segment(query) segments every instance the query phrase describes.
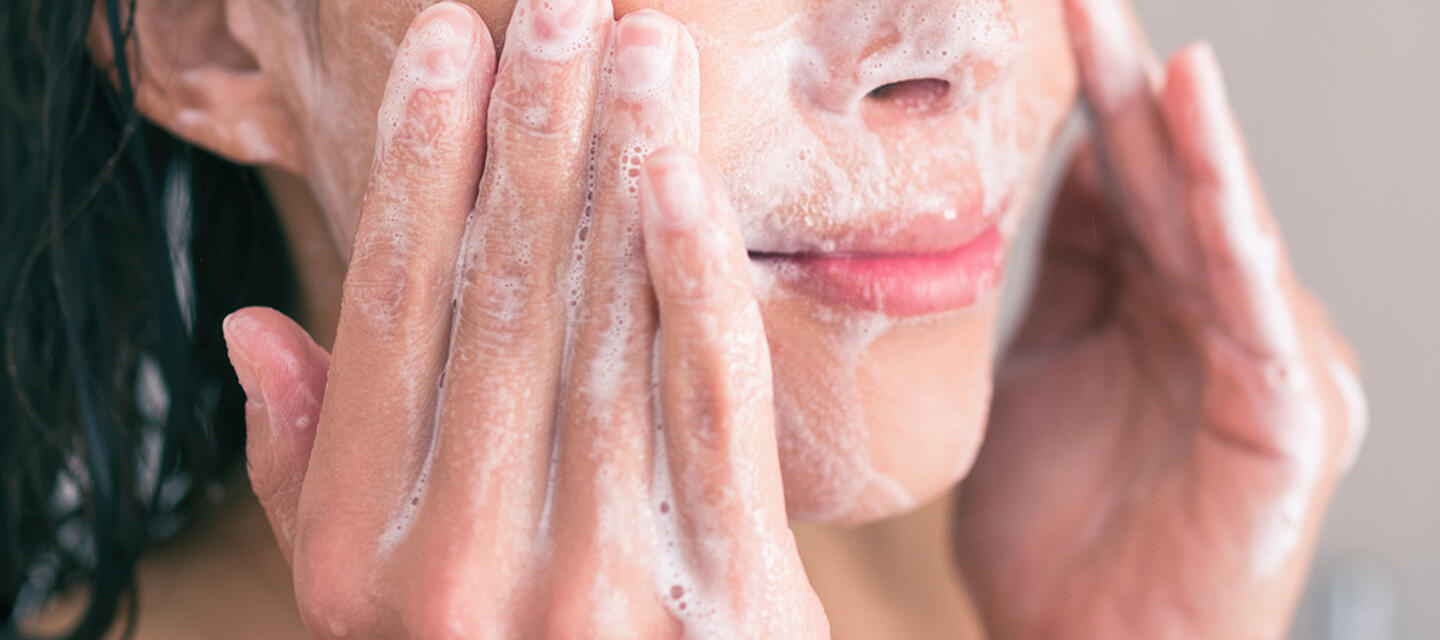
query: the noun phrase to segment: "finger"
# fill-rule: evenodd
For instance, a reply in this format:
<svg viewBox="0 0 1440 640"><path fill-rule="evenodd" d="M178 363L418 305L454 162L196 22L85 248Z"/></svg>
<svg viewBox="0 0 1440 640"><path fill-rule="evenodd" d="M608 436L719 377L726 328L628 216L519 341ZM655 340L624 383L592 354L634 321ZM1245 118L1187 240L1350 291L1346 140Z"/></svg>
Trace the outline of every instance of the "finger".
<svg viewBox="0 0 1440 640"><path fill-rule="evenodd" d="M1120 206L1115 209L1122 224L1144 248L1149 259L1172 274L1184 272L1186 240L1175 220L1155 214L1169 210L1176 192L1169 144L1157 97L1159 65L1128 2L1124 0L1065 0L1068 29L1080 74L1082 90L1092 114L1098 150L1103 161L1110 198Z"/></svg>
<svg viewBox="0 0 1440 640"><path fill-rule="evenodd" d="M587 204L587 165L597 78L614 11L608 0L525 0L513 12L490 112L490 147L473 227L465 241L456 326L445 381L428 496L417 496L429 535L453 538L463 527L479 553L504 553L535 527L547 481L567 304L559 286L571 265L578 221ZM477 520L490 523L477 537L469 529Z"/></svg>
<svg viewBox="0 0 1440 640"><path fill-rule="evenodd" d="M485 146L483 120L493 76L494 52L486 27L473 10L459 3L442 2L417 15L395 59L378 123L376 156L346 279L330 381L302 505L315 503L316 538L353 531L359 545L373 545L421 467L435 409L436 381L442 370L447 344L459 241L475 198ZM355 549L331 538L316 545L325 549Z"/></svg>
<svg viewBox="0 0 1440 640"><path fill-rule="evenodd" d="M1113 302L1109 293L1114 287L1116 255L1124 235L1114 228L1114 220L1105 213L1108 206L1102 186L1101 172L1093 141L1087 138L1080 141L1072 153L1068 170L1059 188L1045 231L1038 276L1025 319L1013 339L1013 344L1026 350L1044 350L1070 343L1100 326Z"/></svg>
<svg viewBox="0 0 1440 640"><path fill-rule="evenodd" d="M654 552L632 527L608 527L606 521L646 522L650 515L650 480L654 469L653 360L656 313L647 271L639 199L639 175L645 159L653 150L670 145L697 146L699 131L699 75L696 48L681 24L658 12L647 10L626 15L617 25L600 101L594 213L589 220L581 303L574 311L573 341L565 388L550 520L557 549L565 550L567 566L593 561L590 557L603 552L611 563L627 556L638 568L623 579L636 581L629 593L653 593L653 582L645 568ZM655 610L652 602L643 602L634 615Z"/></svg>
<svg viewBox="0 0 1440 640"><path fill-rule="evenodd" d="M647 255L660 311L660 385L665 461L657 467L662 530L687 543L686 550L696 554L691 560L703 568L699 575L724 576L733 588L738 584L754 587L785 572L767 565L766 554L793 542L788 529L774 427L769 353L758 305L750 288L749 261L731 207L697 157L685 152L668 150L655 155L646 166L643 193ZM707 540L735 540L725 558L704 553ZM677 573L675 594L707 589ZM771 590L746 588L734 594L742 600Z"/></svg>
<svg viewBox="0 0 1440 640"><path fill-rule="evenodd" d="M246 450L247 468L252 487L266 513L281 549L288 561L292 558L292 544L300 493L306 473L321 408L330 361L329 355L295 322L271 309L251 308L238 311L226 318L223 327L231 361L247 396L246 412L247 428Z"/></svg>
<svg viewBox="0 0 1440 640"><path fill-rule="evenodd" d="M1286 257L1278 232L1254 178L1243 139L1229 106L1216 57L1209 45L1193 45L1176 53L1169 66L1163 104L1185 184L1187 221L1201 253L1207 298L1224 332L1251 353L1266 358L1301 359L1300 336L1285 285Z"/></svg>
<svg viewBox="0 0 1440 640"><path fill-rule="evenodd" d="M1163 107L1184 182L1186 221L1199 252L1199 283L1209 316L1219 330L1205 338L1205 354L1209 377L1205 409L1210 425L1226 434L1229 442L1246 444L1252 451L1296 461L1316 461L1324 448L1326 420L1321 392L1324 372L1311 370L1304 352L1298 323L1289 293L1287 263L1283 247L1248 161L1245 144L1229 107L1215 54L1208 45L1192 45L1175 54L1168 68Z"/></svg>

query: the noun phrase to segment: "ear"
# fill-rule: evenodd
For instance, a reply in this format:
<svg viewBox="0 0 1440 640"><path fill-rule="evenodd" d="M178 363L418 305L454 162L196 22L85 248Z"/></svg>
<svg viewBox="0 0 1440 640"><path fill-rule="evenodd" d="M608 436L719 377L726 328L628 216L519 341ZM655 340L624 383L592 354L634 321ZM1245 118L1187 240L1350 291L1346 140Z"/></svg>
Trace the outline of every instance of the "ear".
<svg viewBox="0 0 1440 640"><path fill-rule="evenodd" d="M147 0L133 3L122 1L114 3L120 6L122 26L129 19L128 8L134 6L133 33L125 47L138 109L142 116L182 139L239 164L276 167L304 175L297 120L277 83L278 77L260 66L251 46L256 42L249 4L252 0ZM118 82L115 72L115 51L108 24L107 5L111 0L95 0L87 44L97 64Z"/></svg>

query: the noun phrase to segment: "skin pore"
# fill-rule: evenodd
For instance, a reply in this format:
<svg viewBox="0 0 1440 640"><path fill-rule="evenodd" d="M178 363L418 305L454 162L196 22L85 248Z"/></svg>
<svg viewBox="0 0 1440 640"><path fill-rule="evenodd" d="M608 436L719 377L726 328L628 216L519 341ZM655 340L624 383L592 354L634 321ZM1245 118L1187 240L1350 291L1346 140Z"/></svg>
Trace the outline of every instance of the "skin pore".
<svg viewBox="0 0 1440 640"><path fill-rule="evenodd" d="M1176 55L1161 84L1158 65L1118 4L1107 0L616 2L613 15L626 16L609 40L610 15L591 16L602 31L558 37L587 18L547 0L466 3L503 44L497 77L487 40L463 55L424 53L447 34L418 28L399 44L423 4L358 1L340 4L254 0L150 4L136 22L142 45L154 43L140 97L146 116L239 162L261 165L297 258L306 305L300 319L320 347L281 317L243 311L226 323L238 375L250 394L250 474L283 551L235 544L236 532L260 532L259 511L244 502L141 570L149 603L169 585L229 584L240 593L286 593L293 567L311 632L442 630L495 623L486 579L515 594L520 625L533 608L551 624L593 623L618 611L635 629L672 630L676 622L696 637L755 624L785 624L789 637L824 634L810 608L818 593L834 637L978 636L980 614L996 637L1273 637L1287 616L1340 461L1363 426L1350 359L1320 312L1296 286L1245 163L1212 58L1197 48ZM400 360L423 368L426 356L408 344L355 338L392 335L412 319L375 284L400 267L436 273L488 259L498 247L521 263L550 256L573 237L540 241L546 209L582 211L584 269L564 358L524 340L513 349L469 354L464 310L475 306L505 324L524 286L477 304L458 287L456 339L443 389L457 389L467 408L501 406L583 442L616 443L572 459L569 447L512 449L517 456L555 456L542 511L474 493L496 474L446 476L446 469L492 464L495 446L446 446L447 422L475 420L436 409L440 439L426 455L408 403L429 380L386 365ZM878 279L856 291L843 274L875 250L928 254L997 237L1003 247L1032 199L1036 172L1077 85L1070 55L1072 39L1097 120L1100 167L1087 147L1058 203L1040 297L1000 378L990 443L960 501L930 500L967 475L979 448L991 392L995 286L981 261L967 282L934 285L932 297ZM590 535L684 510L688 525L658 531L660 544L726 549L732 564L716 592L640 540L604 560L623 568L598 574L622 583L560 599L570 573L538 573L551 591L531 587L528 557L509 526L542 512L537 540L558 540L546 561L561 569L589 568ZM565 406L589 409L549 427L547 405L528 405L535 361L574 362L589 383L557 387ZM235 599L234 617L185 620L185 610L157 604L141 617L157 637L292 608L277 600ZM655 381L630 372L650 334L643 272L631 268L647 254L665 342L691 327L704 339L657 349ZM660 9L684 26L662 39L673 57L631 63L624 27L661 19L642 8ZM341 600L347 591L315 587L321 577L355 580L341 565L358 563L399 617ZM610 503L627 521L607 524L580 488L625 494L627 473L653 478L656 493ZM471 238L460 217L407 215L465 210L489 149L477 210L505 222ZM639 439L610 436L627 426L650 426L648 408L616 399L642 397L650 383L665 431ZM367 461L423 457L425 472L398 480L364 472ZM458 361L524 361L510 376L468 378ZM709 420L733 421L735 441L716 453L702 444ZM177 19L209 37L184 45L148 34ZM575 201L545 208L523 198L526 178ZM976 593L977 612L951 564L938 561L955 549ZM644 246L610 211L636 211L644 217ZM653 164L634 159L661 147L698 148L698 158L670 151ZM224 560L250 557L271 570L236 572ZM586 611L591 593L637 596ZM496 539L474 539L474 522L500 523ZM799 524L799 518L847 525L906 515L859 528ZM601 76L598 93L581 95L577 78ZM473 502L451 501L446 511L428 506L452 491ZM728 511L713 494L738 496L743 509ZM490 109L489 140L471 124ZM742 468L717 490L706 478ZM1120 197L1100 207L1103 181ZM932 309L925 300L946 299L956 308Z"/></svg>

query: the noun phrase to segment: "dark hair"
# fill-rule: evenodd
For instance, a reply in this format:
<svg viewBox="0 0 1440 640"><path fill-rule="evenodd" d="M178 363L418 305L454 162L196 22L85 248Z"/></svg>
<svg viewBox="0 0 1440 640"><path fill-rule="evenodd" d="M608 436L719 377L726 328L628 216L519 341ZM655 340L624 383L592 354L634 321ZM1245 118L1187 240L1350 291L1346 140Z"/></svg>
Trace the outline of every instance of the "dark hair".
<svg viewBox="0 0 1440 640"><path fill-rule="evenodd" d="M69 637L99 637L122 617L127 635L134 623L133 567L145 545L176 532L243 454L242 396L226 358L219 326L226 313L251 303L286 308L292 297L293 273L273 211L255 173L198 150L141 119L133 106L132 65L118 45L113 69L98 69L84 44L95 0L6 0L0 9L0 206L0 449L0 637L17 636L18 619L61 591L85 586L89 603ZM134 0L104 0L111 42L129 43Z"/></svg>

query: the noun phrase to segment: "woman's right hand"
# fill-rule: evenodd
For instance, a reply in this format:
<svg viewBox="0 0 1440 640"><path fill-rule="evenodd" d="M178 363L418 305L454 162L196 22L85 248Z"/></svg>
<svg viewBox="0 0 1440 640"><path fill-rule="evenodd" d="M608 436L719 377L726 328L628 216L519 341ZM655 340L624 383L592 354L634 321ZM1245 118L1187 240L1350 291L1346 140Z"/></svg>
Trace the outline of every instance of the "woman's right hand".
<svg viewBox="0 0 1440 640"><path fill-rule="evenodd" d="M725 198L695 155L662 147L694 148L698 137L698 74L695 48L683 26L656 12L638 12L614 24L609 0L526 0L515 11L498 73L488 30L473 10L447 1L422 12L399 49L381 112L375 161L347 277L333 360L288 318L266 309L244 309L225 321L232 359L248 397L250 479L293 570L301 615L312 634L324 637L829 637L824 613L804 574L786 518L774 433L768 352L742 241Z"/></svg>

